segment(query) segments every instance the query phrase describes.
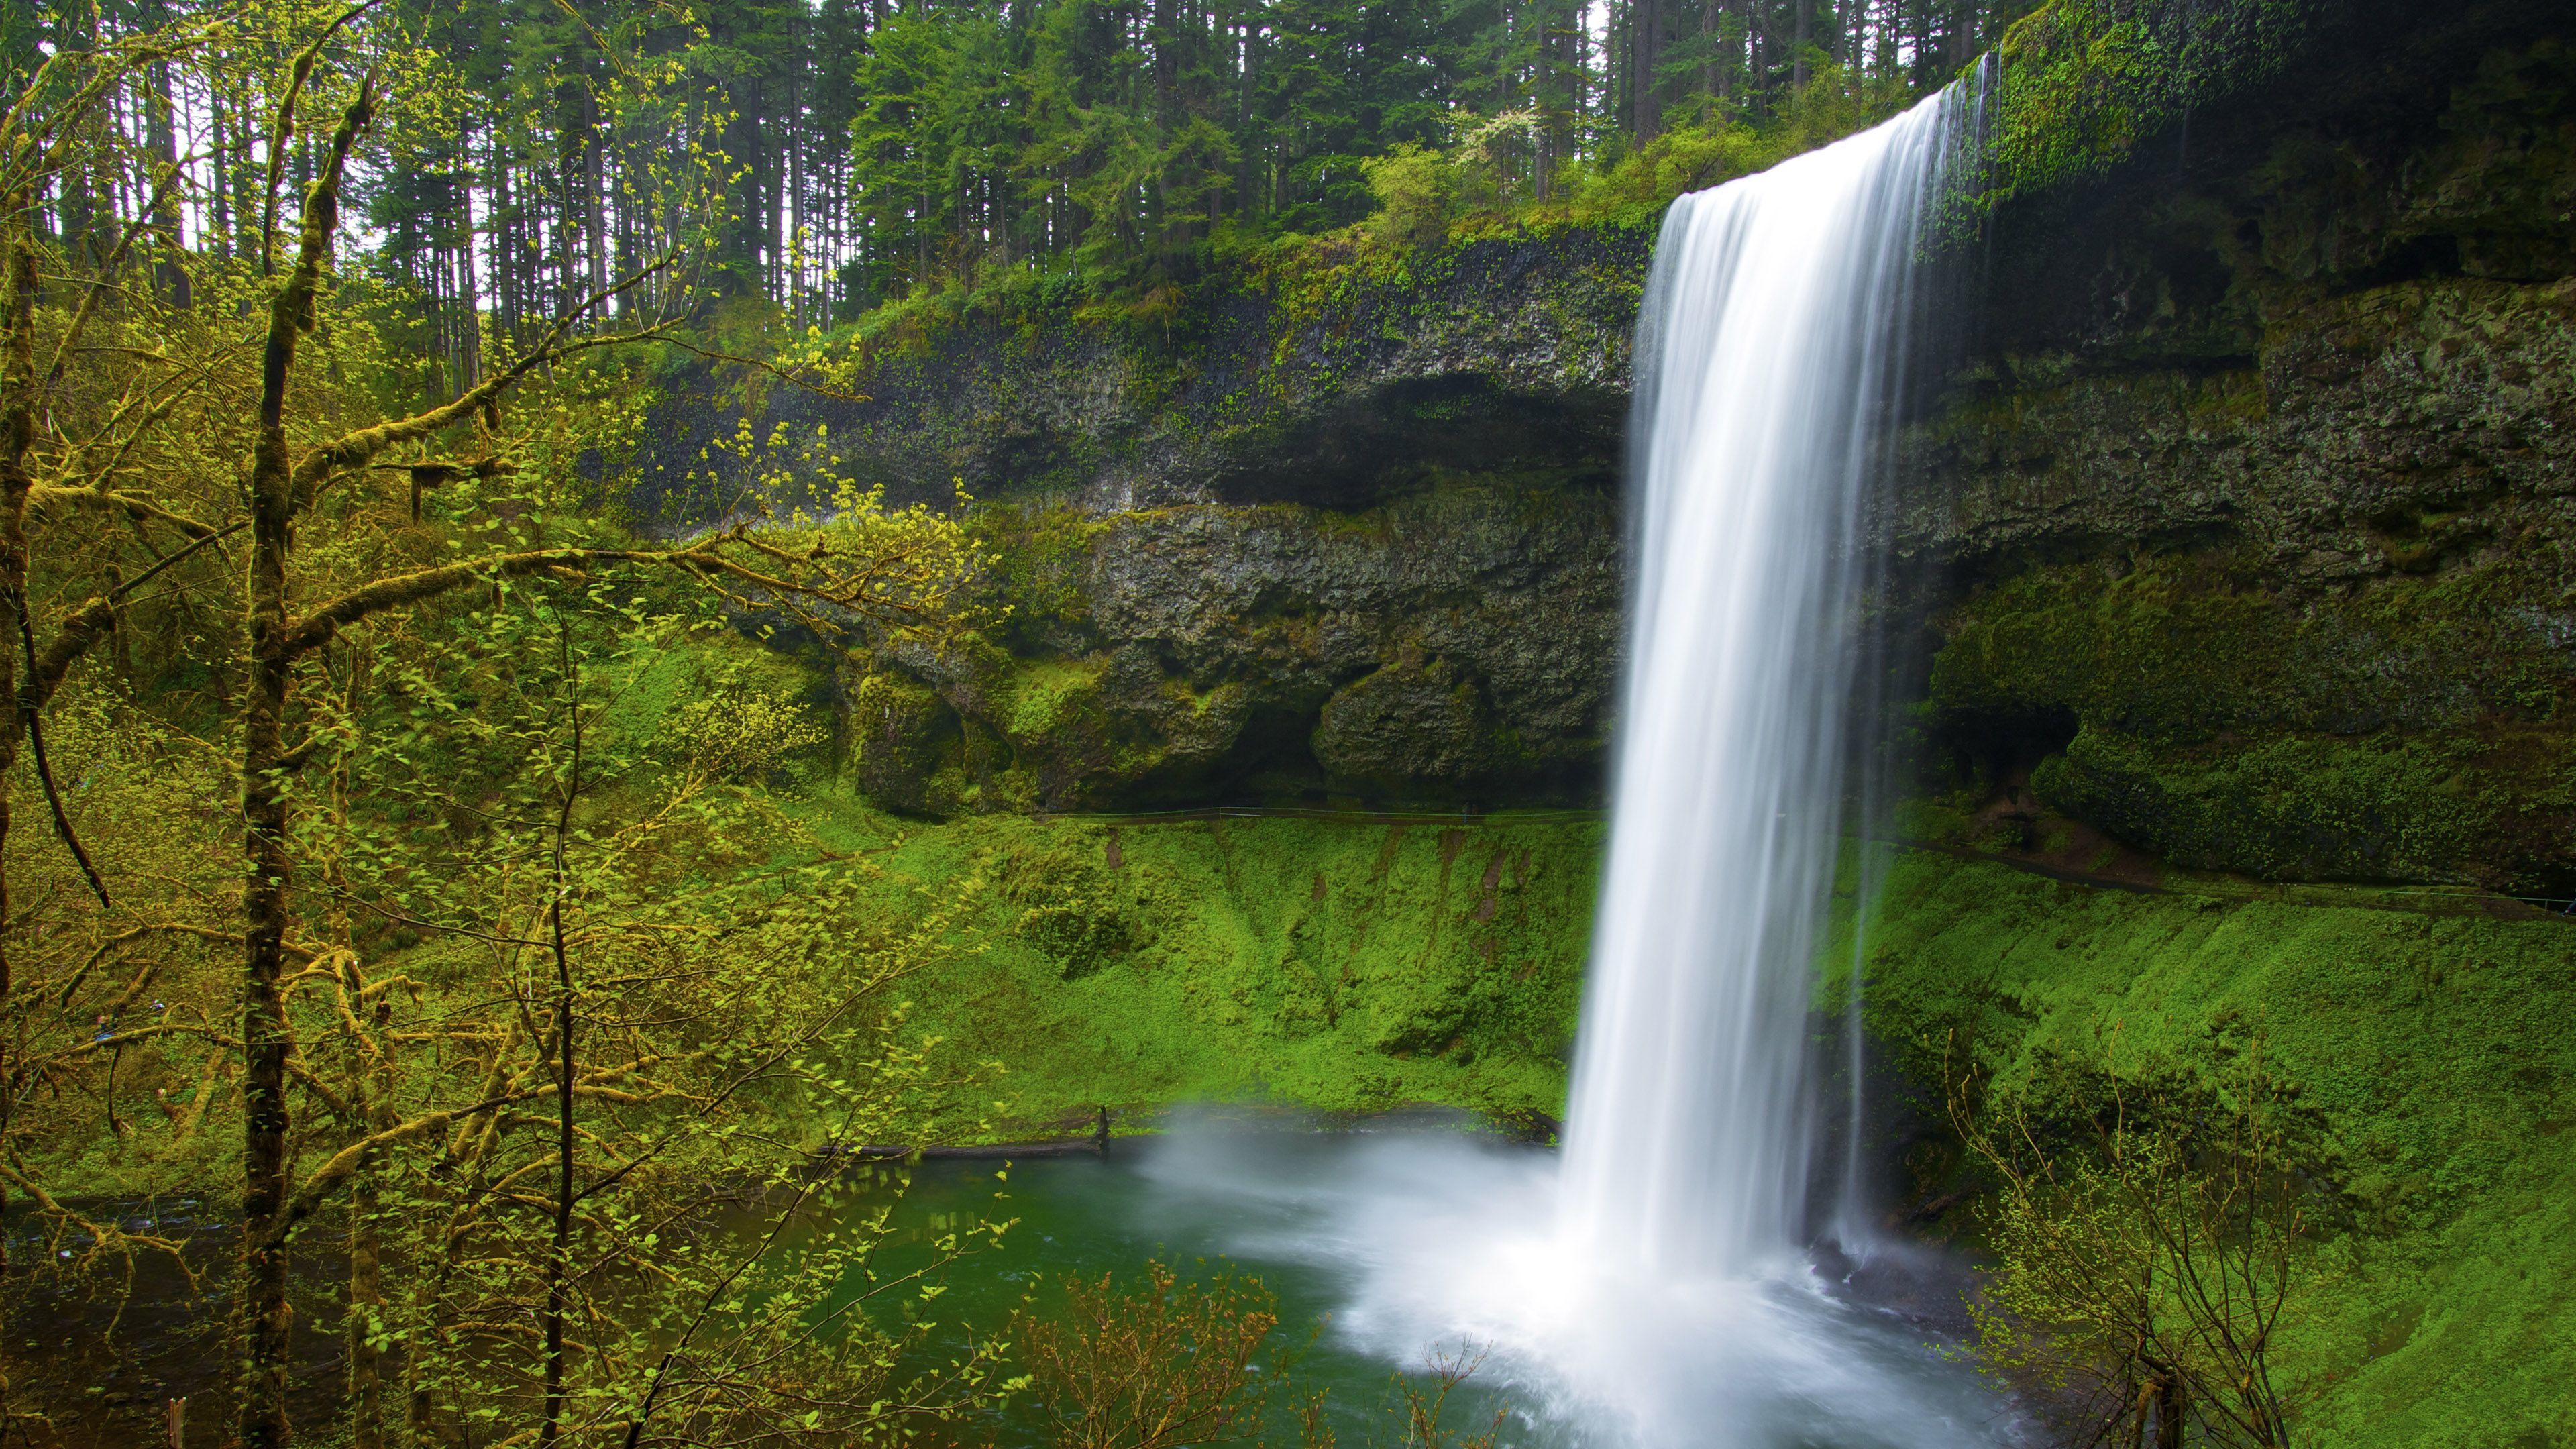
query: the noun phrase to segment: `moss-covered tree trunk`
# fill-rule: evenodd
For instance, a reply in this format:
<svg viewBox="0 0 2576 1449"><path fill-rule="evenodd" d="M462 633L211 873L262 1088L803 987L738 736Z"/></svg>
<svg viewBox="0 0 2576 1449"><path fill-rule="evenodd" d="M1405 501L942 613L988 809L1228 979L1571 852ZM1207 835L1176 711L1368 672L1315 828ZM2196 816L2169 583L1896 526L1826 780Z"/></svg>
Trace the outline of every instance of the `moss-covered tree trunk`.
<svg viewBox="0 0 2576 1449"><path fill-rule="evenodd" d="M242 1316L246 1336L238 1429L244 1449L275 1449L287 1442L286 1371L292 1312L287 1296L284 1208L287 1188L289 1115L286 1094L289 1036L281 996L291 863L286 841L284 722L292 662L287 646L286 573L291 544L292 482L282 415L286 378L292 365L295 335L312 288L300 275L274 298L264 366L259 435L251 478L253 549L249 571L250 679L242 701L243 920L245 939L242 1041L245 1103ZM307 218L308 250L315 229Z"/></svg>
<svg viewBox="0 0 2576 1449"><path fill-rule="evenodd" d="M6 350L0 350L0 628L15 629L28 571L24 518L31 482L26 460L34 441L33 303L37 282L34 245L22 226L12 223L7 230L8 293ZM0 647L0 780L14 764L20 722L13 654ZM0 1145L6 1145L20 1068L6 1058L6 1038L0 1038ZM23 191L0 200L0 214L15 221L28 216L32 199ZM12 990L12 974L6 940L0 940L0 1005L5 1005ZM7 792L0 788L0 849L4 849L11 820ZM0 924L10 918L5 870L0 870ZM4 1237L0 1239L0 1290L6 1290L10 1268ZM7 1374L0 1370L0 1425L8 1422ZM6 1186L0 1181L0 1220L5 1220Z"/></svg>
<svg viewBox="0 0 2576 1449"><path fill-rule="evenodd" d="M285 424L285 401L299 337L310 326L336 228L340 187L347 155L374 112L371 81L345 112L317 178L306 188L296 264L284 283L273 290L263 355L257 439L249 483L253 547L248 576L250 678L242 700L243 922L244 1194L241 1316L245 1341L238 1432L243 1449L280 1449L291 1437L286 1408L292 1309L287 1290L289 1131L287 1084L292 1041L282 993L292 878L287 783L297 763L284 739L293 668L303 648L289 624L287 584L298 498Z"/></svg>

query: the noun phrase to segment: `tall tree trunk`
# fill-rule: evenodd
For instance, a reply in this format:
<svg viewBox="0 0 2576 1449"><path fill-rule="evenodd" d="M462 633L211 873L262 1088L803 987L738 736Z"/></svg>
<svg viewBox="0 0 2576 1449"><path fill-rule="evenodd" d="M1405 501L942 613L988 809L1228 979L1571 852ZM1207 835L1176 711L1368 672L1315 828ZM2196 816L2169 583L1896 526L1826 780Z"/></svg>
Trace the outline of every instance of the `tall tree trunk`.
<svg viewBox="0 0 2576 1449"><path fill-rule="evenodd" d="M247 1336L239 1427L243 1449L279 1449L287 1442L286 1379L292 1312L287 1293L283 1213L287 1193L289 1113L286 1097L289 1038L281 994L291 861L286 842L288 803L280 775L286 753L283 732L292 663L287 650L286 568L291 544L291 473L282 407L297 320L288 310L291 288L283 288L272 306L257 443L251 477L253 551L249 572L250 679L242 700L245 966L243 1031L245 1117L243 1314Z"/></svg>
<svg viewBox="0 0 2576 1449"><path fill-rule="evenodd" d="M491 195L489 218L491 240L489 274L496 315L496 333L515 340L518 328L518 257L516 247L516 223L509 165L501 142L496 135L492 143L489 174Z"/></svg>
<svg viewBox="0 0 2576 1449"><path fill-rule="evenodd" d="M38 284L34 238L26 233L33 194L22 191L0 199L0 226L4 226L6 278L5 347L0 347L0 627L15 628L14 612L22 605L28 559L24 515L32 481L26 460L34 442L36 394L33 348L33 303ZM21 723L13 652L0 647L0 774L14 764ZM6 1145L15 1095L12 1066L6 1058L7 1038L0 1036L0 1146ZM8 1001L14 979L5 939L0 939L0 1005ZM5 1238L0 1238L0 1300L5 1300L10 1268ZM0 790L0 846L4 846L11 821L7 793ZM7 1424L9 1375L0 1371L0 1424ZM5 870L0 870L0 923L8 920L9 900ZM6 1186L0 1181L0 1220L5 1220Z"/></svg>
<svg viewBox="0 0 2576 1449"><path fill-rule="evenodd" d="M1634 109L1633 128L1639 142L1651 140L1662 131L1662 115L1656 76L1659 68L1663 21L1661 0L1632 0L1630 11L1633 30L1632 47L1634 74L1631 81Z"/></svg>
<svg viewBox="0 0 2576 1449"><path fill-rule="evenodd" d="M607 203L606 145L601 132L601 119L595 89L585 84L582 96L582 112L584 145L583 228L587 249L588 293L594 297L608 290L610 273Z"/></svg>
<svg viewBox="0 0 2576 1449"><path fill-rule="evenodd" d="M2156 1441L2157 1449L2183 1449L2186 1420L2185 1408L2187 1391L2178 1373L2168 1369L2157 1382L2155 1396L2157 1427Z"/></svg>
<svg viewBox="0 0 2576 1449"><path fill-rule="evenodd" d="M155 246L155 274L162 296L176 307L190 306L190 277L180 258L182 235L178 186L163 180L178 169L178 155L175 113L171 91L172 69L166 61L147 68L147 125L152 174L146 178L146 194L152 197L151 221Z"/></svg>
<svg viewBox="0 0 2576 1449"><path fill-rule="evenodd" d="M313 324L319 284L333 244L345 156L374 113L370 82L346 112L305 198L295 267L272 290L263 357L256 443L248 482L253 542L247 580L251 675L241 701L244 967L242 1040L245 1112L241 1312L245 1339L237 1432L242 1449L282 1449L290 1439L286 1387L293 1316L287 1281L289 1114L286 1092L291 1041L281 993L293 867L288 844L290 760L283 733L295 654L288 634L287 574L296 506L292 463L283 417L298 337Z"/></svg>
<svg viewBox="0 0 2576 1449"><path fill-rule="evenodd" d="M211 123L211 143L213 151L209 196L215 256L229 261L232 241L232 162L228 152L230 141L226 112L220 86L210 83L208 87L208 107Z"/></svg>
<svg viewBox="0 0 2576 1449"><path fill-rule="evenodd" d="M471 148L461 137L454 155L454 173L460 178L453 192L455 234L458 238L455 311L459 340L458 371L460 386L469 388L481 382L480 323L482 292L478 277L477 236L472 213Z"/></svg>
<svg viewBox="0 0 2576 1449"><path fill-rule="evenodd" d="M1723 0L1703 0L1700 21L1704 58L1701 83L1702 92L1714 101L1727 99L1731 68L1723 64L1719 51L1723 30L1721 19L1723 12Z"/></svg>
<svg viewBox="0 0 2576 1449"><path fill-rule="evenodd" d="M86 146L75 152L67 164L54 172L60 244L67 260L77 266L83 259L83 250L91 244L96 212L96 190ZM59 7L57 46L62 53L86 53L96 49L99 12L96 5L77 3ZM73 123L86 127L95 123L85 115Z"/></svg>
<svg viewBox="0 0 2576 1449"><path fill-rule="evenodd" d="M1811 41L1811 23L1813 0L1793 0L1794 10L1792 49L1792 73L1791 82L1793 93L1804 89L1809 79L1808 54Z"/></svg>

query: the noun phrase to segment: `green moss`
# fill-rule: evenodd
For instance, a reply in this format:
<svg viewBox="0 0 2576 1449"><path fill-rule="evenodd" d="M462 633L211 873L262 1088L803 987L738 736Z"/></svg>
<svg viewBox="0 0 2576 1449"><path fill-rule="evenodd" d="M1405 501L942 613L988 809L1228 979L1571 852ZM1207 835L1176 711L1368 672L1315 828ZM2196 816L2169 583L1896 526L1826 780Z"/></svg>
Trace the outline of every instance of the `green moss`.
<svg viewBox="0 0 2576 1449"><path fill-rule="evenodd" d="M1056 502L980 505L970 517L969 530L987 557L987 575L982 606L1008 641L1020 643L1047 629L1081 625L1089 620L1087 575L1095 545L1109 525Z"/></svg>
<svg viewBox="0 0 2576 1449"><path fill-rule="evenodd" d="M864 674L852 690L843 721L843 750L859 790L886 808L915 813L942 813L957 807L958 794L969 785L963 770L964 735L958 717L932 689L899 672L882 670Z"/></svg>
<svg viewBox="0 0 2576 1449"><path fill-rule="evenodd" d="M2033 773L2032 786L2041 800L2176 863L2202 869L2243 871L2275 879L2355 878L2406 881L2468 880L2498 815L2513 812L2520 803L2487 778L2487 749L2469 739L2407 738L2389 732L2362 739L2286 736L2198 750L2157 751L2124 738L2085 731Z"/></svg>
<svg viewBox="0 0 2576 1449"><path fill-rule="evenodd" d="M1096 692L1104 662L1097 659L1047 660L1020 664L1014 675L1007 730L1015 741L1032 741L1072 725L1075 712L1096 701Z"/></svg>
<svg viewBox="0 0 2576 1449"><path fill-rule="evenodd" d="M599 725L613 736L641 746L665 730L674 713L690 703L736 693L790 700L819 709L829 696L822 677L808 663L754 640L731 628L709 623L676 632L669 646L606 706Z"/></svg>
<svg viewBox="0 0 2576 1449"><path fill-rule="evenodd" d="M1099 1104L1125 1112L1194 1099L1265 1100L1343 1112L1434 1102L1506 1117L1559 1113L1593 896L1598 825L1498 818L1473 828L1367 825L1279 818L1121 825L983 817L911 832L879 855L893 891L985 874L1002 884L966 955L937 979L912 982L915 1022L956 1070L989 1059L1005 1070L947 1104L928 1129L991 1117L1004 1137L1086 1117Z"/></svg>
<svg viewBox="0 0 2576 1449"><path fill-rule="evenodd" d="M1983 207L2107 170L2132 155L2140 144L2193 111L2276 74L2296 56L2328 8L2321 0L2052 0L2008 30L1998 50L2000 87L1991 104L1991 173L1977 204Z"/></svg>
<svg viewBox="0 0 2576 1449"><path fill-rule="evenodd" d="M2227 554L2030 569L1956 609L1931 674L1930 708L1938 729L1965 740L2020 722L2061 718L2076 727L2061 756L2041 763L2031 782L2044 802L2180 864L2280 878L2464 882L2550 892L2576 867L2576 713L2565 705L2571 678L2552 622L2563 608L2548 560L2519 556L2305 598L2267 582ZM2391 532L2421 527L2412 517L2381 520Z"/></svg>
<svg viewBox="0 0 2576 1449"><path fill-rule="evenodd" d="M2303 1423L2303 1441L2338 1447L2563 1443L2576 1425L2562 1386L2576 1379L2576 1303L2562 1288L2576 1268L2576 1133L2576 1040L2559 1027L2576 1008L2576 926L2541 916L2516 920L2093 889L1921 852L1890 859L1867 945L1867 1016L1914 1082L1938 1083L1970 1062L2000 1082L2042 1083L2054 1062L2115 1060L2128 1070L2207 1070L2255 1042L2326 1129L2329 1171L2353 1208L2346 1275L2304 1308L2285 1350L2293 1369L2323 1391ZM1826 960L1850 959L1848 934Z"/></svg>

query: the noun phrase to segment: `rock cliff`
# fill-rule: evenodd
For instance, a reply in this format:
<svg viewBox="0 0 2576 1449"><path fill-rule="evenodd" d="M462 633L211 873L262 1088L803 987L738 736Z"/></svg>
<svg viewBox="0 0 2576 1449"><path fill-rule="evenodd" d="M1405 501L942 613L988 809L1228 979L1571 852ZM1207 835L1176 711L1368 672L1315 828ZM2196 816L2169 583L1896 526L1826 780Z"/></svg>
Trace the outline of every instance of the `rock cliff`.
<svg viewBox="0 0 2576 1449"><path fill-rule="evenodd" d="M1952 795L1961 829L2078 826L2175 864L2275 877L2457 882L2536 893L2576 892L2576 164L2576 60L2544 7L2487 4L2327 29L2295 74L2150 137L2106 176L2017 195L1946 252L1948 361L1904 421L1879 537L1904 566L1900 615L1920 620L1924 787ZM986 588L1003 621L950 648L891 647L846 668L847 747L863 789L906 810L1128 809L1231 798L1336 795L1386 802L1582 802L1597 791L1615 684L1622 534L1617 471L1631 328L1652 242L1645 226L1595 226L1468 240L1428 254L1322 248L1208 279L1159 312L1098 321L1069 294L961 317L860 358L868 404L774 398L772 420L827 430L844 468L904 499L967 485L999 561ZM705 439L676 440L669 473Z"/></svg>
<svg viewBox="0 0 2576 1449"><path fill-rule="evenodd" d="M1928 694L1938 730L2000 789L2024 769L2035 802L2179 864L2278 877L2458 882L2564 896L2576 885L2576 289L2576 54L2554 36L2507 40L2427 26L2405 64L2362 50L2297 94L2253 99L2194 131L2195 150L2001 215L1974 315L1979 345L1907 438L1886 536L1940 580Z"/></svg>

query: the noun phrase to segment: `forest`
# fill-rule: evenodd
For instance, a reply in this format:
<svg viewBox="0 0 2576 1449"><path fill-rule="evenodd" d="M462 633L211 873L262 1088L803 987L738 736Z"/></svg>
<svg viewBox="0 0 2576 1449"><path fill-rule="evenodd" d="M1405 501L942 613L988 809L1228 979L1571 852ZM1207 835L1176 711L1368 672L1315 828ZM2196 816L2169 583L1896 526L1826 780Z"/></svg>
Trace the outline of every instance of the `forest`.
<svg viewBox="0 0 2576 1449"><path fill-rule="evenodd" d="M418 65L419 119L365 137L349 181L355 264L415 301L403 344L465 381L480 376L483 318L520 339L579 297L679 247L702 259L706 297L761 297L790 328L833 327L922 290L1061 276L1084 288L1134 291L1190 277L1211 255L1344 228L1377 210L1387 158L1467 150L1478 165L1476 205L1501 210L1556 201L1671 130L1773 124L1821 82L1875 116L1945 83L2034 5L1907 0L1509 5L1431 3L1228 5L971 4L419 5L388 2L363 21ZM43 187L47 229L74 245L143 213L168 244L221 257L255 221L274 76L250 55L210 52L118 89L101 118L129 135L125 160L80 159ZM24 78L43 54L83 52L180 22L187 6L14 6L0 34L0 63ZM651 286L607 309L650 304Z"/></svg>
<svg viewBox="0 0 2576 1449"><path fill-rule="evenodd" d="M1625 407L1645 241L1677 199L1950 104L1999 295L2017 284L2013 199L2112 177L2036 226L2144 214L2117 286L2043 277L2095 311L1956 368L1918 469L2013 473L1952 520L2045 515L2004 550L1962 543L1899 717L1925 771L1886 832L1821 835L1816 1054L1864 1012L1912 1115L1885 1129L1891 1228L1963 1255L1907 1292L1953 1303L1904 1329L2051 1443L2382 1443L2351 1377L2482 1358L2426 1266L2552 1171L2563 1053L2504 1040L2563 995L2565 586L2547 427L2405 420L2406 438L2514 438L2512 464L2386 467L2432 493L2282 505L2302 530L2349 510L2363 543L2211 544L2260 509L2073 523L2075 503L2270 419L2294 387L2382 387L2349 415L2394 418L2404 371L2561 328L2565 269L2526 218L2456 220L2476 185L2365 214L2347 173L2400 147L2207 148L2234 190L2169 165L2171 126L2286 76L2322 5L2238 0L10 0L0 19L0 1445L669 1445L1554 1443L1538 1390L1484 1339L1349 1348L1319 1268L1239 1265L1217 1239L1079 1240L1054 1156L1188 1136L1185 1103L1358 1122L1436 1106L1479 1143L1559 1140L1603 853L1620 569L1614 455L1460 445L1449 372L1362 379L1253 439L1291 458L1362 422L1430 440L1350 489L1242 500L1184 473L1201 327L1244 316L1283 375L1309 329L1392 348L1446 305L1403 290L1504 274L1608 295L1617 361L1584 374L1522 330L1452 370L1514 378L1515 427ZM2522 59L2442 71L2443 135L2554 136L2563 52L2498 22ZM2487 190L2536 216L2565 185L2543 142L2438 143L2381 191L2471 163L2527 167ZM1411 320L1335 323L1277 279L1360 255ZM2460 1017L2456 1063L2361 1009L2416 981ZM1130 508L1126 481L1058 487L1101 436L1183 481ZM943 437L1090 429L1019 472L969 468ZM2239 985L2384 960L2396 984L2307 986L2305 1017ZM843 456L860 437L955 485L923 503ZM2360 1099L2373 1061L2442 1077L2445 1105ZM2341 698L2366 674L2397 703L2271 717L2265 688ZM2551 370L2516 361L2467 389L2546 412ZM2567 1419L2521 1379L2486 1394L2548 1445ZM711 437L687 518L649 467ZM2399 663L2315 665L2321 628ZM2363 582L2278 572L2342 548ZM2120 998L2158 970L2207 992ZM2365 217L2341 232L2265 190ZM2082 963L2029 973L2023 936ZM2116 188L2195 186L2162 211Z"/></svg>

